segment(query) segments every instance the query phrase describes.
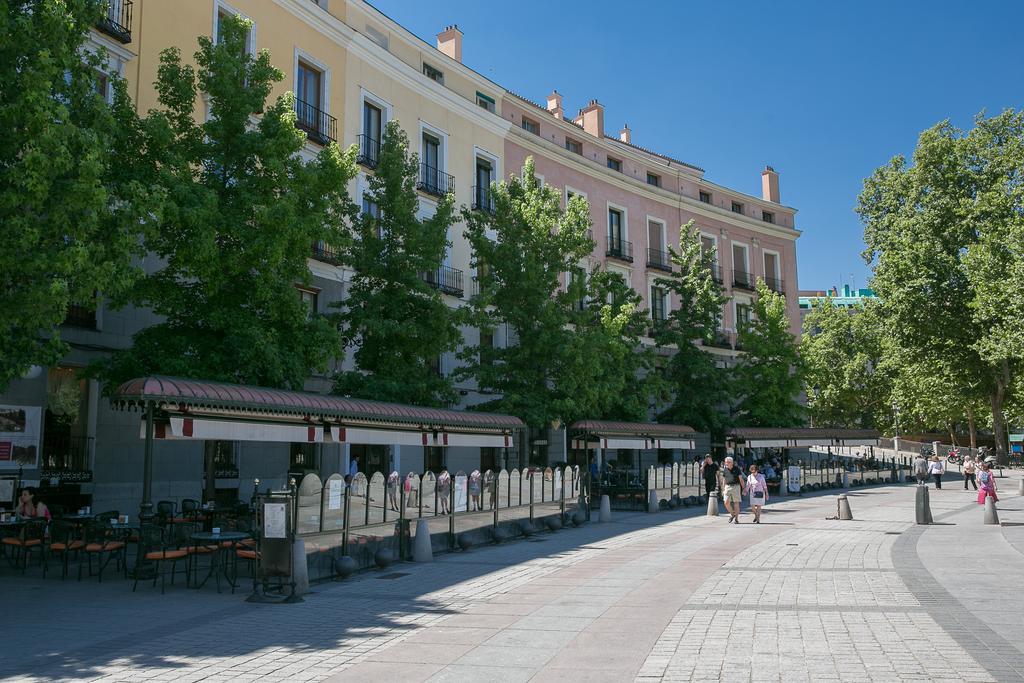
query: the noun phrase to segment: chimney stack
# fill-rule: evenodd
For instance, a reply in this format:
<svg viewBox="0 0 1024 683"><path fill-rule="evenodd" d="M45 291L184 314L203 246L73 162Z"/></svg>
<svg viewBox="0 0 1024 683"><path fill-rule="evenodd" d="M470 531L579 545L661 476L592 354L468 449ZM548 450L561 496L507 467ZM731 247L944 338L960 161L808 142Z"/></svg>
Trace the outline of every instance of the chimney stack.
<svg viewBox="0 0 1024 683"><path fill-rule="evenodd" d="M596 99L592 99L588 105L581 110L577 121L581 121L583 129L589 134L597 138L602 138L604 129L604 111L603 106Z"/></svg>
<svg viewBox="0 0 1024 683"><path fill-rule="evenodd" d="M560 119L564 118L563 99L561 95L554 89L551 94L547 98L547 110L553 114L556 118Z"/></svg>
<svg viewBox="0 0 1024 683"><path fill-rule="evenodd" d="M437 49L451 58L461 63L462 61L462 42L463 34L457 25L446 26L445 30L437 35Z"/></svg>
<svg viewBox="0 0 1024 683"><path fill-rule="evenodd" d="M780 203L779 180L779 174L770 166L766 166L762 174L762 198L766 201Z"/></svg>
<svg viewBox="0 0 1024 683"><path fill-rule="evenodd" d="M629 124L624 124L623 128L619 131L619 139L623 142L631 144L631 130L628 125Z"/></svg>

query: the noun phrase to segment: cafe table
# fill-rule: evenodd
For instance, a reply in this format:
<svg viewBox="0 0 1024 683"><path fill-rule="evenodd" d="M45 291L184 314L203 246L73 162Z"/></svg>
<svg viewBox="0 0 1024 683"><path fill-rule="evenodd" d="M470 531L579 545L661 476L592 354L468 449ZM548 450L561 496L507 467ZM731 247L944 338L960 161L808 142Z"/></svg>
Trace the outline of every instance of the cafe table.
<svg viewBox="0 0 1024 683"><path fill-rule="evenodd" d="M229 558L222 558L221 555L224 550L234 553L239 542L250 538L250 534L242 532L227 531L218 533L208 532L197 532L190 535L190 540L200 545L205 545L211 548L209 573L194 587L202 588L211 576L215 578L218 593L221 592L220 578L222 574L233 590L236 586L235 580L229 574Z"/></svg>

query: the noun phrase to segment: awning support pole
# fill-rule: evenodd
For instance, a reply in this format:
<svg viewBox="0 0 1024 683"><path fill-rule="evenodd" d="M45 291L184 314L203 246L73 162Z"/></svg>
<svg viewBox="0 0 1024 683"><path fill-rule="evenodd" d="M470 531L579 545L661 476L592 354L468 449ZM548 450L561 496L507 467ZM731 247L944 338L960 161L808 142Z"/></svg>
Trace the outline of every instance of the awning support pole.
<svg viewBox="0 0 1024 683"><path fill-rule="evenodd" d="M146 401L144 460L143 485L142 500L140 507L140 520L147 521L153 517L153 507L151 490L152 480L154 427L153 406L152 401Z"/></svg>

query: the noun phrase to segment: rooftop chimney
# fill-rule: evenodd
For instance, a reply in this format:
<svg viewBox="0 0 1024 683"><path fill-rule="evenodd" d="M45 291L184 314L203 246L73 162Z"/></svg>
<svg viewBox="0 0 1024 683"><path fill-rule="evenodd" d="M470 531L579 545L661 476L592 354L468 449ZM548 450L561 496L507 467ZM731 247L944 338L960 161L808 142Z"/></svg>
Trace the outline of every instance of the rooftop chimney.
<svg viewBox="0 0 1024 683"><path fill-rule="evenodd" d="M766 201L780 203L779 182L779 174L770 166L766 166L762 174L762 198Z"/></svg>
<svg viewBox="0 0 1024 683"><path fill-rule="evenodd" d="M551 94L547 98L547 110L553 114L556 118L560 119L564 118L563 99L561 95L554 89Z"/></svg>
<svg viewBox="0 0 1024 683"><path fill-rule="evenodd" d="M462 42L463 34L457 25L446 26L445 30L437 35L437 49L458 62L462 63Z"/></svg>
<svg viewBox="0 0 1024 683"><path fill-rule="evenodd" d="M631 144L631 130L628 125L629 124L624 124L623 128L619 131L619 139L623 142Z"/></svg>
<svg viewBox="0 0 1024 683"><path fill-rule="evenodd" d="M604 129L604 111L603 106L594 98L587 106L581 109L576 121L580 121L583 128L588 134L598 138L602 138Z"/></svg>

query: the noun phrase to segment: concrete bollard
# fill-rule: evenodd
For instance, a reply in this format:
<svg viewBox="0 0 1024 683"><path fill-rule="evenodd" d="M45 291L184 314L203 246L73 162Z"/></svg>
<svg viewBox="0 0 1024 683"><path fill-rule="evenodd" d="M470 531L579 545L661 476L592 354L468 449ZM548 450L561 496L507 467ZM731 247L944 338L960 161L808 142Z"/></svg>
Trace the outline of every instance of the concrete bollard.
<svg viewBox="0 0 1024 683"><path fill-rule="evenodd" d="M719 509L717 493L713 491L708 494L707 516L719 516Z"/></svg>
<svg viewBox="0 0 1024 683"><path fill-rule="evenodd" d="M610 497L606 494L601 496L600 500L599 521L603 523L612 521L611 520Z"/></svg>
<svg viewBox="0 0 1024 683"><path fill-rule="evenodd" d="M932 515L930 509L929 490L927 486L918 486L916 489L916 523L920 525L925 525L933 523Z"/></svg>
<svg viewBox="0 0 1024 683"><path fill-rule="evenodd" d="M838 505L838 518L841 520L853 520L852 513L848 499L845 494L840 494L838 497L837 507Z"/></svg>
<svg viewBox="0 0 1024 683"><path fill-rule="evenodd" d="M844 489L849 489L849 473L845 471L842 474L842 485Z"/></svg>
<svg viewBox="0 0 1024 683"><path fill-rule="evenodd" d="M987 497L985 501L984 520L984 524L989 525L999 525L1000 523L995 505L995 500L991 497Z"/></svg>
<svg viewBox="0 0 1024 683"><path fill-rule="evenodd" d="M898 471L897 477L897 481L902 484L905 483L906 479L906 474L905 472L901 467Z"/></svg>
<svg viewBox="0 0 1024 683"><path fill-rule="evenodd" d="M413 558L414 562L432 562L433 556L431 539L429 525L427 519L421 519L417 521L413 552Z"/></svg>
<svg viewBox="0 0 1024 683"><path fill-rule="evenodd" d="M309 592L309 587L308 568L304 540L300 538L296 538L293 544L293 580L295 584L294 596L300 596Z"/></svg>
<svg viewBox="0 0 1024 683"><path fill-rule="evenodd" d="M1024 496L1024 479L1021 479L1019 483L1019 489L1018 494L1022 496Z"/></svg>
<svg viewBox="0 0 1024 683"><path fill-rule="evenodd" d="M657 491L653 489L649 491L648 504L648 513L655 513L659 512L659 501Z"/></svg>

